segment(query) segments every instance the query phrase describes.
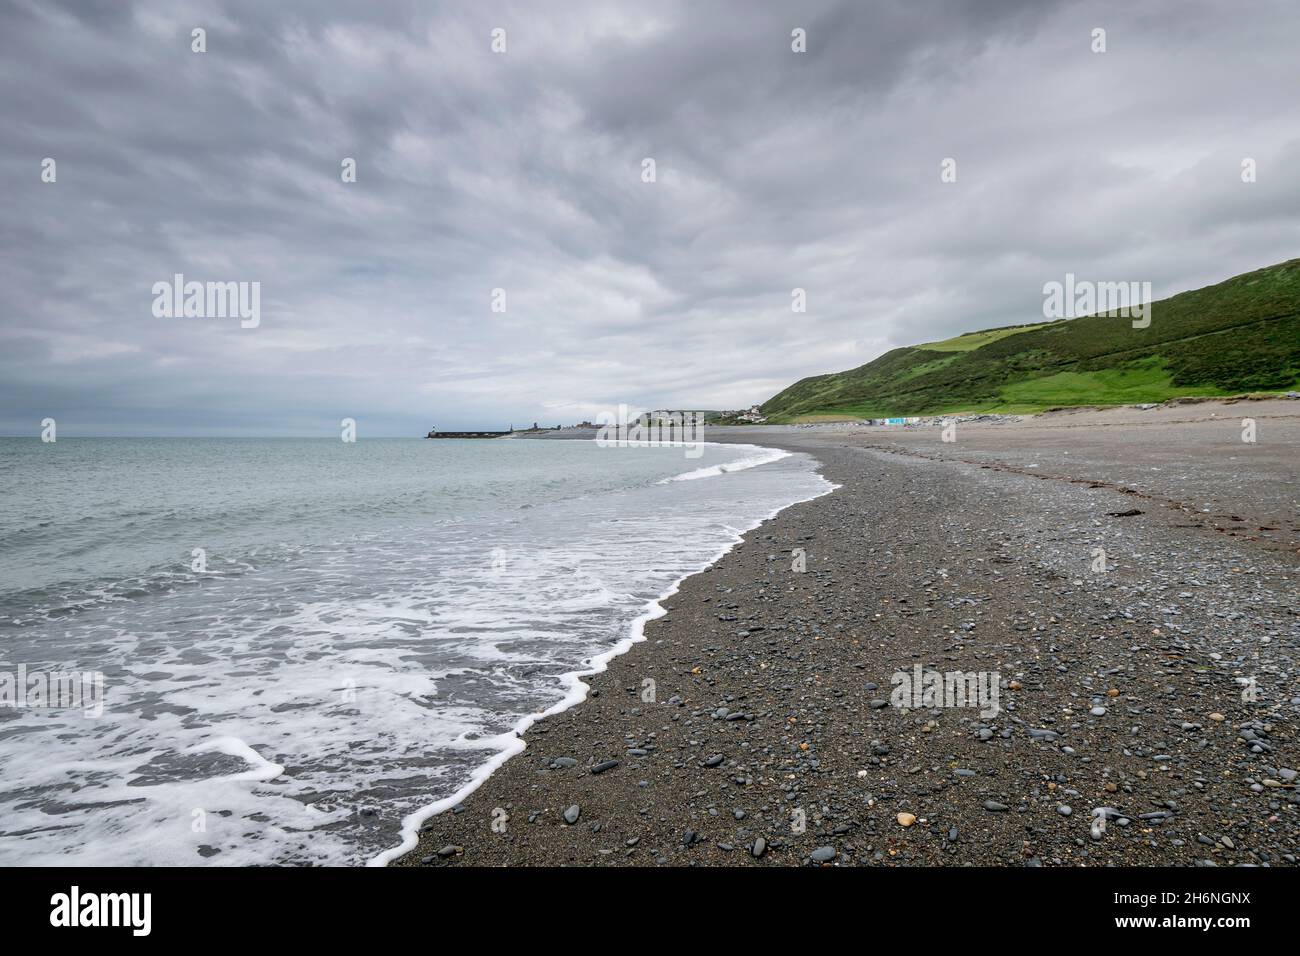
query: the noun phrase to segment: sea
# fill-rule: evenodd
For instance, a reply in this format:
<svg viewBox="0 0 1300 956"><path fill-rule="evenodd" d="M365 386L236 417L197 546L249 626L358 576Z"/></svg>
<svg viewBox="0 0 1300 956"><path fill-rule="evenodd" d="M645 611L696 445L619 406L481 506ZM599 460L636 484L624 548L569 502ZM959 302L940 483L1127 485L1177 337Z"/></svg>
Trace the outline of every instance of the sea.
<svg viewBox="0 0 1300 956"><path fill-rule="evenodd" d="M682 579L717 560L748 531L783 508L832 490L809 456L750 445L604 447L582 440L226 439L9 438L0 446L0 865L380 865L413 846L419 822L459 801L523 745L518 734L533 721L581 701L588 675L631 646Z"/></svg>

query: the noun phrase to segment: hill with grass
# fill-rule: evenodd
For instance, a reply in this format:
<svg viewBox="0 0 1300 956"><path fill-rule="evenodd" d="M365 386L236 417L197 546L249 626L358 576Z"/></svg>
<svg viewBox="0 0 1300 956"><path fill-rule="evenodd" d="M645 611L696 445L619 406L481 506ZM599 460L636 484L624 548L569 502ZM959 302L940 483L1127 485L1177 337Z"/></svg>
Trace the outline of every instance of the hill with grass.
<svg viewBox="0 0 1300 956"><path fill-rule="evenodd" d="M1131 318L1113 313L970 332L944 341L895 349L856 369L806 378L783 390L760 406L769 421L790 422L968 412L1028 413L1061 406L1158 402L1184 396L1222 396L1295 389L1300 382L1300 259L1295 259L1153 303L1148 328L1133 328Z"/></svg>

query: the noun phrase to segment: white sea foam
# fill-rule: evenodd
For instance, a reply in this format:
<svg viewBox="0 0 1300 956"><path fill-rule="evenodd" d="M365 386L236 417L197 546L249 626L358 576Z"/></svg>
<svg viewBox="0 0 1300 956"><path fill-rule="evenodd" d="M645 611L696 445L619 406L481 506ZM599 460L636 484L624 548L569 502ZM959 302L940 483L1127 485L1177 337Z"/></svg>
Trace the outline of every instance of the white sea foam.
<svg viewBox="0 0 1300 956"><path fill-rule="evenodd" d="M195 484L227 467L231 446L162 446L195 466L188 483L157 464L160 519L134 539L127 524L84 520L75 563L103 558L105 570L147 550L159 535L187 566L189 549L205 543L218 576L133 570L128 584L103 572L81 590L0 591L7 660L106 672L105 715L94 721L66 711L0 711L7 760L0 788L0 864L207 865L380 863L411 845L420 820L459 801L523 745L519 733L541 717L583 700L588 675L631 646L681 580L732 548L739 534L787 505L830 490L806 456L771 458L769 470L747 466L727 482L657 483L680 467L679 451L599 450L586 442L518 442L484 448L408 443L391 452L358 442L356 453L391 456L355 489L329 484L335 447L252 443L249 459L272 458L303 474L282 482L248 481L250 464L227 470L241 481L197 536L184 505L228 492ZM762 449L710 447L706 466L754 459ZM67 479L67 501L52 502L49 511L79 507L86 487ZM41 538L42 560L53 560L55 539ZM106 495L128 497L109 480Z"/></svg>
<svg viewBox="0 0 1300 956"><path fill-rule="evenodd" d="M747 449L758 453L730 462L724 462L698 468L694 470L659 480L664 483L694 480L715 477L756 467L774 462L790 456L790 452L760 446L735 444L726 447Z"/></svg>
<svg viewBox="0 0 1300 956"><path fill-rule="evenodd" d="M820 487L784 503L753 520L744 527L723 526L732 539L710 557L674 579L662 594L647 602L641 614L631 621L627 635L611 648L589 658L581 669L561 675L561 681L566 690L565 697L547 709L523 718L508 732L495 739L500 748L491 758L476 768L468 781L454 793L417 810L403 819L401 842L379 854L368 862L368 866L383 867L414 849L417 845L420 826L431 817L455 807L481 786L503 763L527 749L522 735L539 720L564 711L584 701L590 688L582 678L604 672L611 661L646 639L644 632L647 623L667 614L661 603L676 594L685 580L714 564L744 540L743 536L791 505L834 492L839 486L819 477ZM791 453L752 445L739 446L767 453L740 460L744 465L730 470L743 470L789 457ZM693 473L659 482L711 476ZM713 466L699 471L712 471Z"/></svg>
<svg viewBox="0 0 1300 956"><path fill-rule="evenodd" d="M240 758L250 765L251 769L220 779L239 780L257 780L262 781L273 780L285 773L283 766L271 763L264 758L244 741L234 737L220 737L191 747L189 752L200 753L215 751Z"/></svg>

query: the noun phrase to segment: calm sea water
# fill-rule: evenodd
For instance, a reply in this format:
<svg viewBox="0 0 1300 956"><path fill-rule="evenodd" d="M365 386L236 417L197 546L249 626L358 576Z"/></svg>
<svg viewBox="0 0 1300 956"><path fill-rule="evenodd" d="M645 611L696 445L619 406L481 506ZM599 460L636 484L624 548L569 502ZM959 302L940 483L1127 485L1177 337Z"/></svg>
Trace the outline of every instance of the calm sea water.
<svg viewBox="0 0 1300 956"><path fill-rule="evenodd" d="M830 490L809 458L746 446L708 446L700 459L687 459L681 448L604 448L578 441L104 439L0 440L0 671L99 671L106 679L103 715L43 707L0 707L0 864L348 864L372 861L408 835L419 811L469 786L517 744L513 730L541 711L575 699L576 673L626 644L651 601L733 544L739 534L781 508Z"/></svg>

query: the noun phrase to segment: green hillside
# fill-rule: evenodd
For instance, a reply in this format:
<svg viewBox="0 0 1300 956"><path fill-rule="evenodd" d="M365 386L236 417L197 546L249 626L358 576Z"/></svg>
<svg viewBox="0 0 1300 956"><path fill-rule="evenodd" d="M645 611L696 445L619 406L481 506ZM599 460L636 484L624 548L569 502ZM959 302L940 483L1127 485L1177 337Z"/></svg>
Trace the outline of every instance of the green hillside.
<svg viewBox="0 0 1300 956"><path fill-rule="evenodd" d="M1105 405L1163 401L1177 396L1207 396L1290 390L1300 384L1300 258L1153 303L1149 328L1133 329L1130 319L1113 313L972 332L940 342L896 349L857 369L804 378L760 406L770 422L934 414L963 411L1032 412L1063 405Z"/></svg>

